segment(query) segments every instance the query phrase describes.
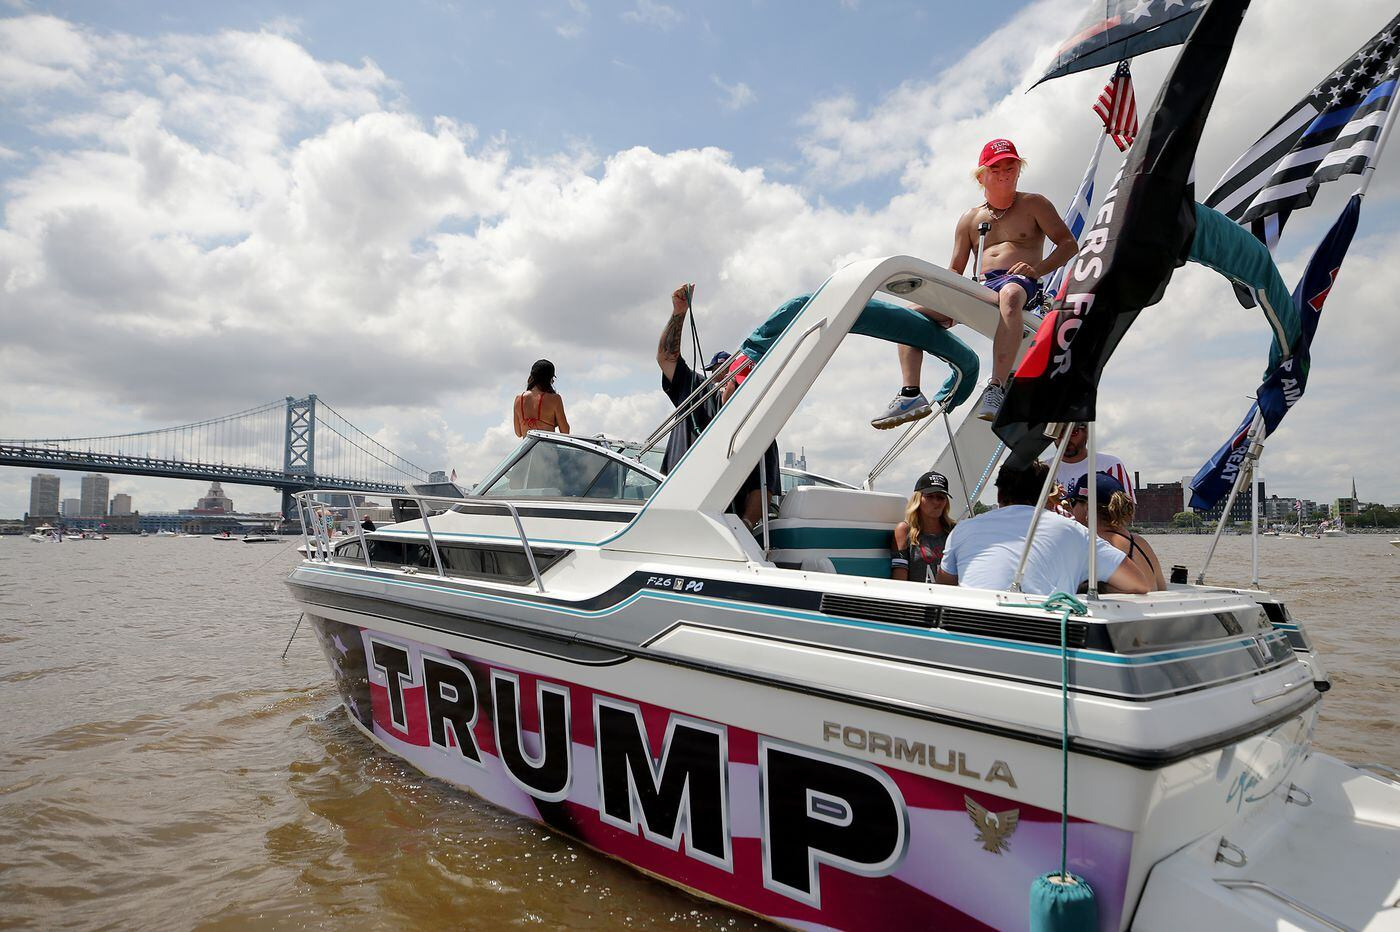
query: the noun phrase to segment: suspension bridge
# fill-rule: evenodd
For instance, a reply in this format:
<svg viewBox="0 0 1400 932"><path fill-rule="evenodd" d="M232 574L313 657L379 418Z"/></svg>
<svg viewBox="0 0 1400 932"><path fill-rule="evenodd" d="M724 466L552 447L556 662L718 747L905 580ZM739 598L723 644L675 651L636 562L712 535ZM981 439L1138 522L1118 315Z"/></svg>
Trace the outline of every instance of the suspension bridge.
<svg viewBox="0 0 1400 932"><path fill-rule="evenodd" d="M272 487L282 491L282 513L293 514L292 493L309 489L352 489L390 493L403 490L404 483L428 481L428 471L391 451L347 420L313 393L303 398L290 397L221 417L181 425L126 434L77 438L0 440L0 465L175 478Z"/></svg>

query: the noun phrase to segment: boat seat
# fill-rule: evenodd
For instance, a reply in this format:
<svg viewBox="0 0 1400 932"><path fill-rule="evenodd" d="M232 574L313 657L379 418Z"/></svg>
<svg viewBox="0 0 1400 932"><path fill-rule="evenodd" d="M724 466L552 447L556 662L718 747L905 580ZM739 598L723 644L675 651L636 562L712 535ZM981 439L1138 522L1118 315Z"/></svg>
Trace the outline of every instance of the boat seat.
<svg viewBox="0 0 1400 932"><path fill-rule="evenodd" d="M881 578L889 578L894 525L903 520L906 503L905 497L897 494L823 486L801 486L783 496L777 519L770 522L770 558L776 565L810 571Z"/></svg>

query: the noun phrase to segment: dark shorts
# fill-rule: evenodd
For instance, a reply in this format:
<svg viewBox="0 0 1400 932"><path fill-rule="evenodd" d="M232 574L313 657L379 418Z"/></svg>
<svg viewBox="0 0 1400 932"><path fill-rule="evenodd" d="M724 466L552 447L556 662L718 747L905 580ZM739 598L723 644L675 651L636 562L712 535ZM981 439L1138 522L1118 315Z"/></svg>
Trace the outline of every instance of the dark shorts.
<svg viewBox="0 0 1400 932"><path fill-rule="evenodd" d="M983 282L984 286L999 293L1006 285L1015 284L1021 287L1026 295L1026 305L1032 304L1041 291L1041 283L1037 280L1021 275L1011 275L1004 269L987 271Z"/></svg>

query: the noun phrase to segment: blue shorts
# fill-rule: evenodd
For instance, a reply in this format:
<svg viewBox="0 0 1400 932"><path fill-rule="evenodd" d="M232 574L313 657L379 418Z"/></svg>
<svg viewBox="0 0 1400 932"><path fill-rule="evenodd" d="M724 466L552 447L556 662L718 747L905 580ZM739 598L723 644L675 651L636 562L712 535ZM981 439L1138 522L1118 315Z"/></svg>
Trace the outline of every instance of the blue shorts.
<svg viewBox="0 0 1400 932"><path fill-rule="evenodd" d="M1026 295L1026 305L1030 305L1041 291L1042 285L1038 280L1021 275L1012 275L1005 269L986 271L983 285L988 288L999 293L1002 288L1010 284L1015 284L1021 287Z"/></svg>

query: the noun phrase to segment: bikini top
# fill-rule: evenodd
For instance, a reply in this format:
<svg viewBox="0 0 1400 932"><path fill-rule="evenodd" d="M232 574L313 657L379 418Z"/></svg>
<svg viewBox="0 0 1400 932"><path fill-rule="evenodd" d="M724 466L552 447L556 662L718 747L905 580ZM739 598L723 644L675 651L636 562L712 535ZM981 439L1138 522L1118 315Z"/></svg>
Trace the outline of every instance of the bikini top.
<svg viewBox="0 0 1400 932"><path fill-rule="evenodd" d="M543 394L538 396L537 410L535 416L529 416L525 414L524 402L529 392L517 396L516 403L519 408L520 417L524 430L541 429L553 430L556 425L548 423L542 419Z"/></svg>

